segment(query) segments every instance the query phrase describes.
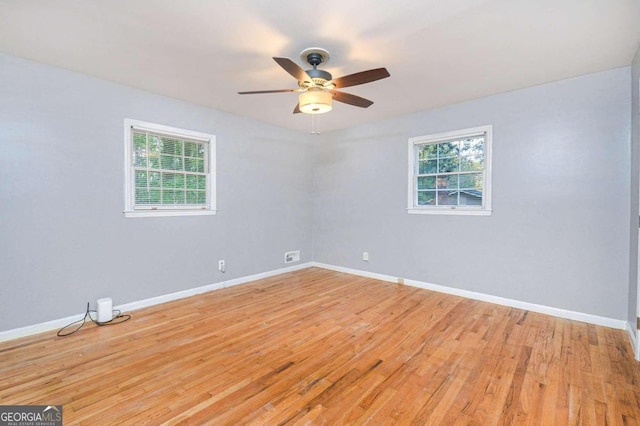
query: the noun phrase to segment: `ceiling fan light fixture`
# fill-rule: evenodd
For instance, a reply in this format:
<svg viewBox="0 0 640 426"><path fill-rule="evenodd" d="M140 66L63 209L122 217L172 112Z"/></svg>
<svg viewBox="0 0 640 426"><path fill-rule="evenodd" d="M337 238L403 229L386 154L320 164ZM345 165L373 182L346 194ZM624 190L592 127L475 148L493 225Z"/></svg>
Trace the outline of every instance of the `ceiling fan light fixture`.
<svg viewBox="0 0 640 426"><path fill-rule="evenodd" d="M319 114L329 112L332 108L332 94L322 90L315 90L311 89L299 95L299 108L302 113L313 114Z"/></svg>

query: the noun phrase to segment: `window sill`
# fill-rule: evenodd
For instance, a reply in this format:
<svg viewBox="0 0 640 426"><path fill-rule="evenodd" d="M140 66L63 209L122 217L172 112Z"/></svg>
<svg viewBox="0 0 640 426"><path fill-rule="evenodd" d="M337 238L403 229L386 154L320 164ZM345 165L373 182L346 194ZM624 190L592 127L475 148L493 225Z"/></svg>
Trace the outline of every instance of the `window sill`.
<svg viewBox="0 0 640 426"><path fill-rule="evenodd" d="M186 210L182 211L178 210L138 210L136 211L125 211L124 213L125 217L129 218L150 217L160 217L183 216L193 216L212 215L216 214L217 210Z"/></svg>
<svg viewBox="0 0 640 426"><path fill-rule="evenodd" d="M453 208L417 208L407 208L407 212L410 214L419 214L452 215L462 215L485 216L489 216L493 213L491 209L475 209Z"/></svg>

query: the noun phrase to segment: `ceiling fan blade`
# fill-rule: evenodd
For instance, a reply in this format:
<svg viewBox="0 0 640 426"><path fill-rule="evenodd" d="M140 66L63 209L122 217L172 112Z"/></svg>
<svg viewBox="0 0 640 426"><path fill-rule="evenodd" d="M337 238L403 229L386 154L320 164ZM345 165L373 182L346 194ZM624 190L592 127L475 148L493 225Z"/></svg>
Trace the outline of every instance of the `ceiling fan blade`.
<svg viewBox="0 0 640 426"><path fill-rule="evenodd" d="M294 92L299 91L299 89L281 89L279 90L272 90L254 91L250 91L238 92L238 94L258 94L273 93Z"/></svg>
<svg viewBox="0 0 640 426"><path fill-rule="evenodd" d="M299 104L300 103L296 104L296 106L293 111L293 114L301 113L301 110L299 108Z"/></svg>
<svg viewBox="0 0 640 426"><path fill-rule="evenodd" d="M299 81L303 81L312 82L311 77L303 69L290 59L288 58L272 57L282 68Z"/></svg>
<svg viewBox="0 0 640 426"><path fill-rule="evenodd" d="M328 90L333 95L333 99L337 101L359 107L366 108L373 104L373 102L367 99L351 94L334 90Z"/></svg>
<svg viewBox="0 0 640 426"><path fill-rule="evenodd" d="M335 79L331 83L335 84L335 88L341 88L353 86L371 82L385 78L389 77L390 75L386 68L377 68L352 74Z"/></svg>

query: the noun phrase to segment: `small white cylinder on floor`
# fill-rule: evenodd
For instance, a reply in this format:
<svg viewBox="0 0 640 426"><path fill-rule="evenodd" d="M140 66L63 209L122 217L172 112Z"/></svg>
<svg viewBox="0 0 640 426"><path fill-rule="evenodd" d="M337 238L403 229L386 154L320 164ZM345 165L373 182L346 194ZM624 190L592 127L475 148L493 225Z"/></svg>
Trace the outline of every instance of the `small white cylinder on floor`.
<svg viewBox="0 0 640 426"><path fill-rule="evenodd" d="M112 298L100 298L102 299L97 299L96 303L97 307L97 322L107 322L112 320L113 311L112 306Z"/></svg>

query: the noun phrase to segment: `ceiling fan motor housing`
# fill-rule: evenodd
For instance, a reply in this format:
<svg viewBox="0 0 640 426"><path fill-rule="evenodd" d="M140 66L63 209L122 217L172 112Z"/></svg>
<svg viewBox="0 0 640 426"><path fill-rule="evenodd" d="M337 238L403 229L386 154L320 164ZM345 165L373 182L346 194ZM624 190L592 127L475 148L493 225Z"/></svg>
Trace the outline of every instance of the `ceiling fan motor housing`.
<svg viewBox="0 0 640 426"><path fill-rule="evenodd" d="M322 70L320 70L315 68L310 70L306 70L306 73L312 78L313 82L319 85L321 85L328 81L332 80L332 76L329 72Z"/></svg>
<svg viewBox="0 0 640 426"><path fill-rule="evenodd" d="M317 66L323 62L323 58L321 54L316 52L312 52L314 53L309 53L307 56L307 62L315 68Z"/></svg>

